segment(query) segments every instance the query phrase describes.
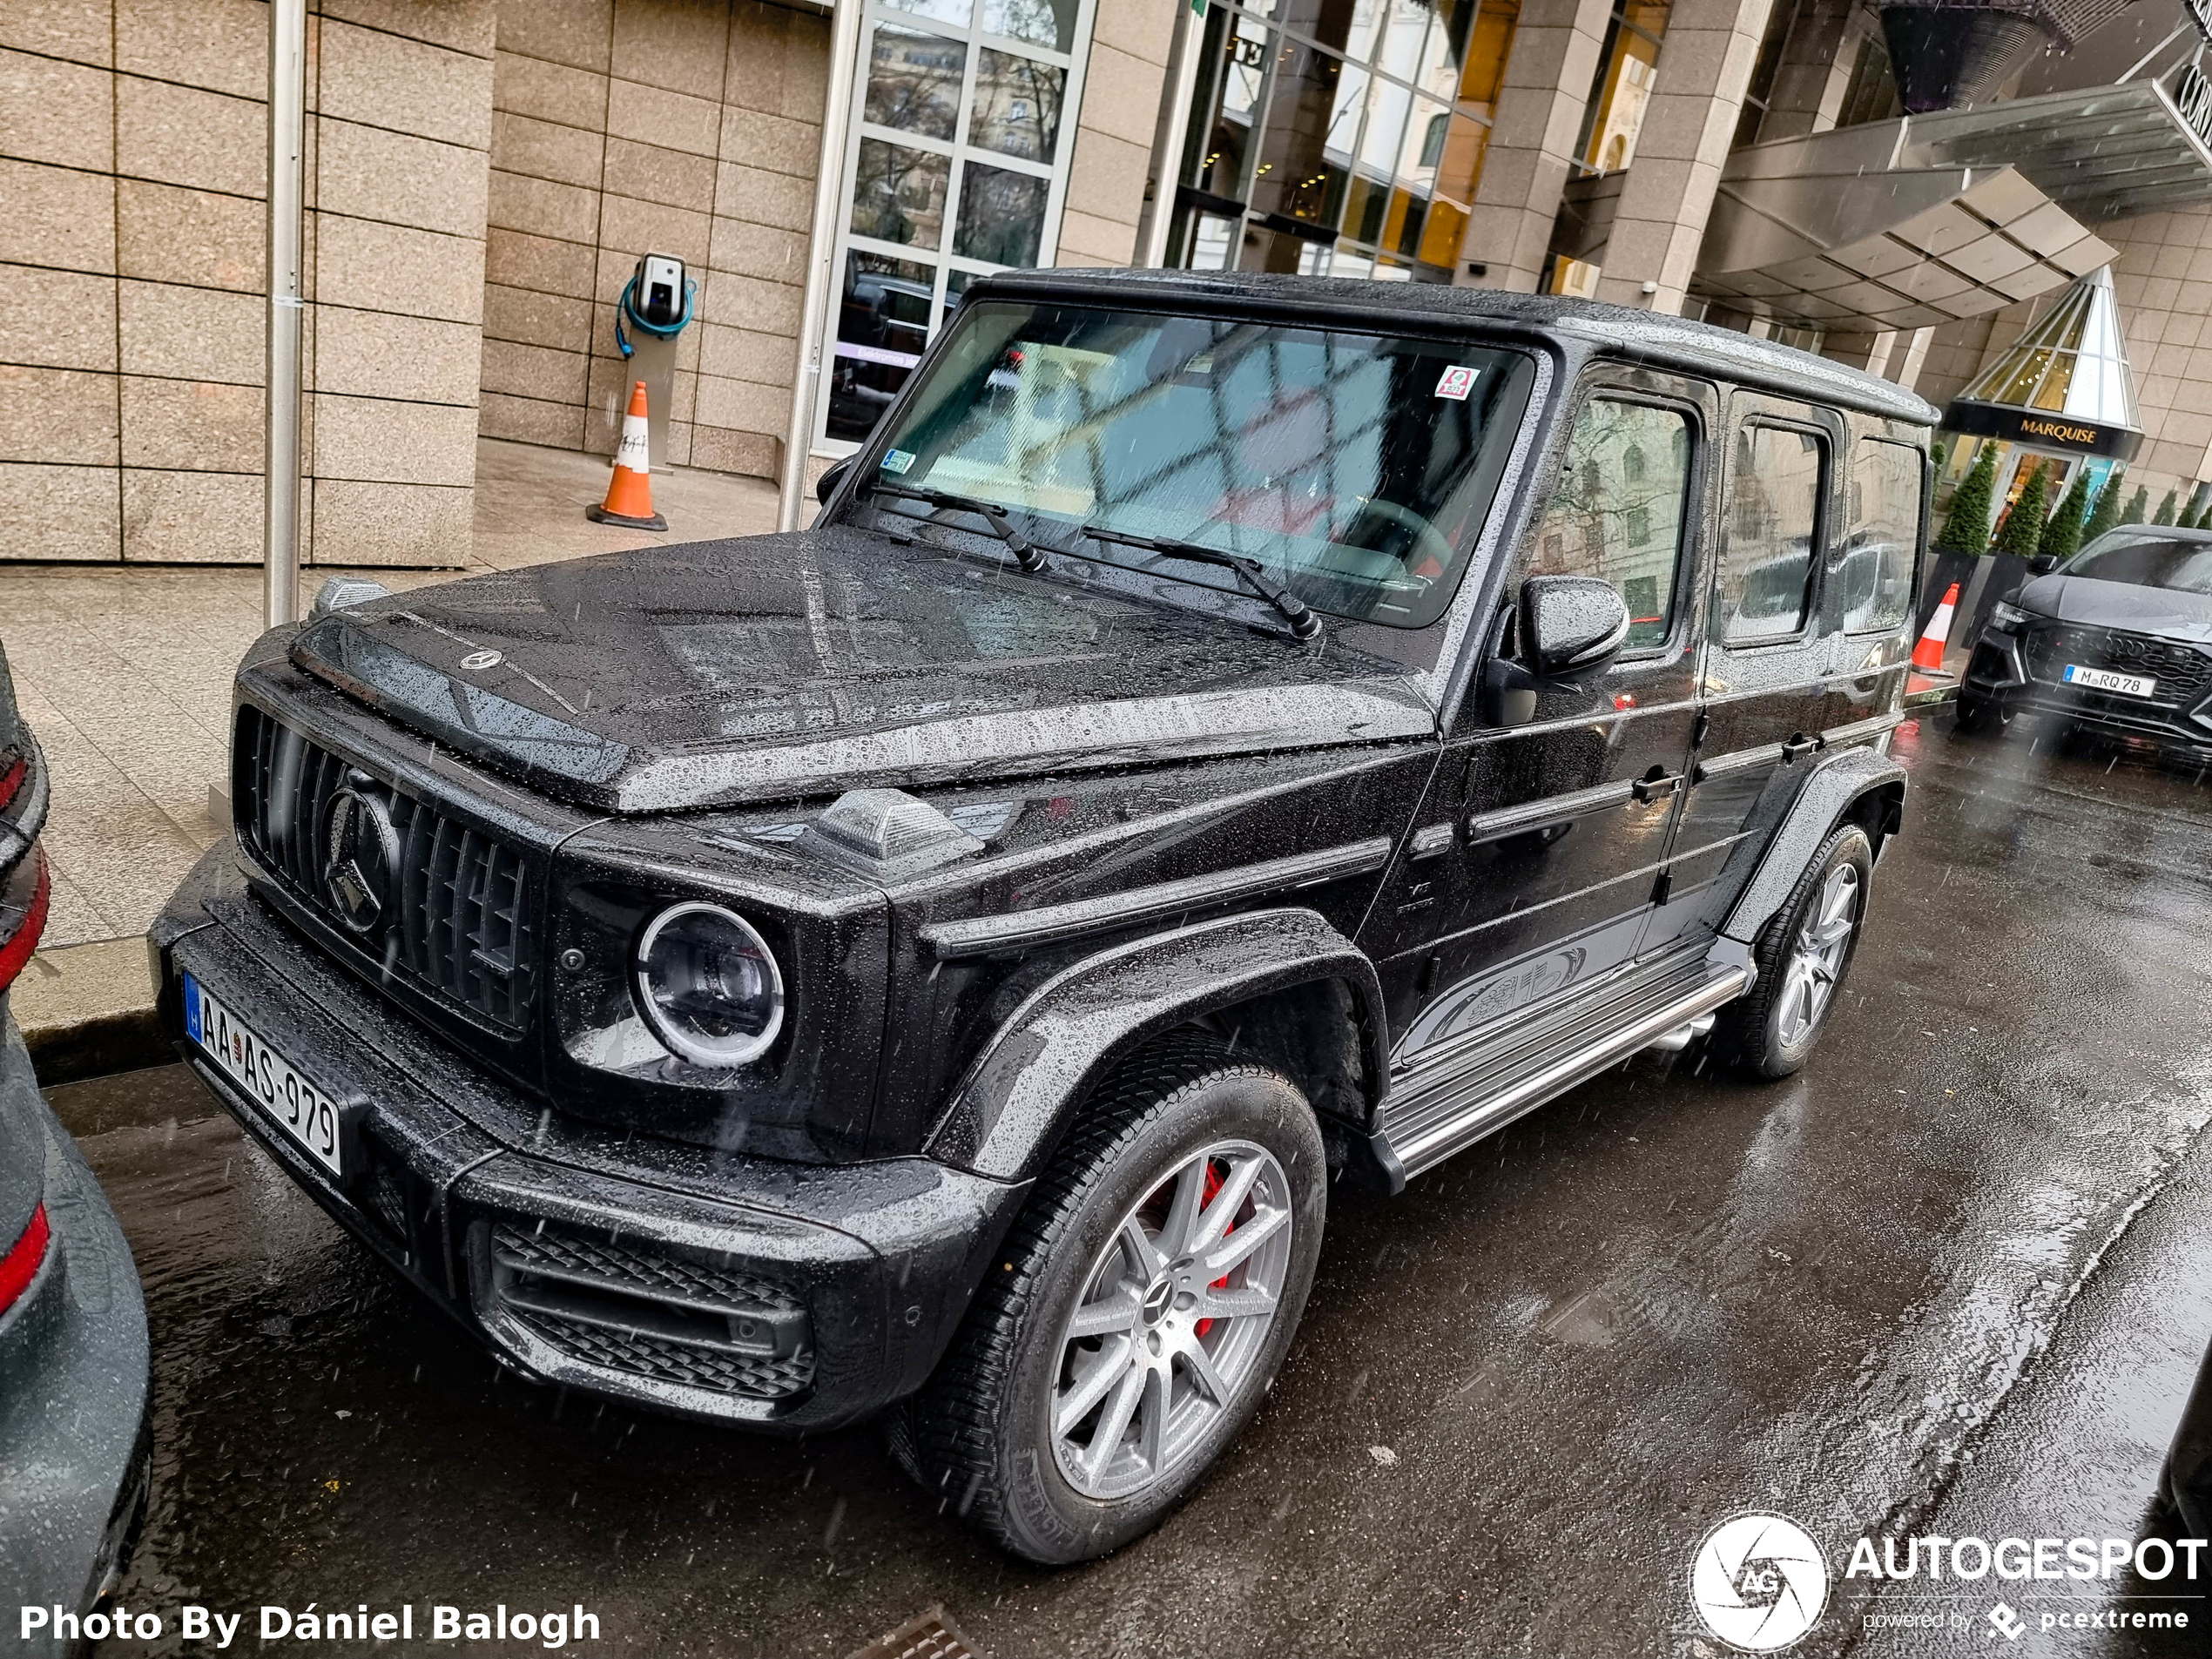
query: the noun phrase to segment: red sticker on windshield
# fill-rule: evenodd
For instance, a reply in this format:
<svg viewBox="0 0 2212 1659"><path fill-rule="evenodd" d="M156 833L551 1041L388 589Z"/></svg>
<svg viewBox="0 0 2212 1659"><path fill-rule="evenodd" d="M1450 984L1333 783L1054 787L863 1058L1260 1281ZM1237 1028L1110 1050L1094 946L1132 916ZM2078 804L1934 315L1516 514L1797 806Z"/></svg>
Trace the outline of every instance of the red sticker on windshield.
<svg viewBox="0 0 2212 1659"><path fill-rule="evenodd" d="M1446 368L1436 387L1434 396L1464 401L1469 395L1474 385L1478 372L1474 367L1455 366Z"/></svg>

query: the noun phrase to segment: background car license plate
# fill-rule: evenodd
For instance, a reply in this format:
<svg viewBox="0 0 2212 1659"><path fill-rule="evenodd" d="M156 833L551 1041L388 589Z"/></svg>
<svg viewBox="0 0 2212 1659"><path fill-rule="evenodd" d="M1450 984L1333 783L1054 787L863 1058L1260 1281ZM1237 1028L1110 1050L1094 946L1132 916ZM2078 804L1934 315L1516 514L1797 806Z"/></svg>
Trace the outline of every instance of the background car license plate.
<svg viewBox="0 0 2212 1659"><path fill-rule="evenodd" d="M2064 670L2064 679L2067 683L2095 690L2148 698L2153 694L2156 683L2155 678L2126 674L2069 664Z"/></svg>
<svg viewBox="0 0 2212 1659"><path fill-rule="evenodd" d="M335 1177L345 1177L341 1108L283 1056L273 1050L236 1015L210 995L191 974L183 975L183 994L187 1034L288 1136Z"/></svg>

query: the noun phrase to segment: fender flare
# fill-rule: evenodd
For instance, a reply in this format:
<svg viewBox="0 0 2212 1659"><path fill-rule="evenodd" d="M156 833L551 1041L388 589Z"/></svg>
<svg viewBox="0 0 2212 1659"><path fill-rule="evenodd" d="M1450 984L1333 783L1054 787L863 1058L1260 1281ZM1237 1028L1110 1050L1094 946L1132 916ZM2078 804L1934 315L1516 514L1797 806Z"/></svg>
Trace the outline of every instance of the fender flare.
<svg viewBox="0 0 2212 1659"><path fill-rule="evenodd" d="M1347 987L1356 1014L1370 1111L1388 1073L1386 1024L1379 980L1372 961L1318 913L1302 907L1245 913L1154 935L1084 957L1038 986L1003 1023L968 1069L925 1148L930 1157L972 1173L1012 1182L1034 1177L1068 1120L1109 1068L1144 1040L1190 1020L1265 993L1334 979Z"/></svg>
<svg viewBox="0 0 2212 1659"><path fill-rule="evenodd" d="M1847 751L1814 771L1799 790L1719 930L1722 937L1750 946L1784 902L1822 841L1855 804L1871 793L1886 790L1901 804L1906 777L1904 768L1886 754L1870 747Z"/></svg>

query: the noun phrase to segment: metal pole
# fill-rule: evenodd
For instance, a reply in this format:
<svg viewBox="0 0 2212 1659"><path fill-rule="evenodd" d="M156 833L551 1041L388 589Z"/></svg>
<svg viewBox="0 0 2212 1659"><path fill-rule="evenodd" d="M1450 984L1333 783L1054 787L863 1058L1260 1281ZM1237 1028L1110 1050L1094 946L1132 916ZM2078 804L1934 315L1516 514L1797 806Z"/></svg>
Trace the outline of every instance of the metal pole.
<svg viewBox="0 0 2212 1659"><path fill-rule="evenodd" d="M1156 134L1153 165L1159 172L1140 212L1134 264L1142 268L1158 268L1163 262L1171 224L1193 93L1202 56L1206 0L1190 0L1179 6Z"/></svg>
<svg viewBox="0 0 2212 1659"><path fill-rule="evenodd" d="M862 0L839 0L834 9L829 78L824 109L807 280L804 298L780 494L779 528L786 532L798 529L822 371L823 338L835 284L834 254L839 221L844 205L844 164L856 70Z"/></svg>
<svg viewBox="0 0 2212 1659"><path fill-rule="evenodd" d="M272 0L269 8L269 76L267 185L265 488L265 624L278 627L296 621L298 582L303 295L301 277L306 0Z"/></svg>

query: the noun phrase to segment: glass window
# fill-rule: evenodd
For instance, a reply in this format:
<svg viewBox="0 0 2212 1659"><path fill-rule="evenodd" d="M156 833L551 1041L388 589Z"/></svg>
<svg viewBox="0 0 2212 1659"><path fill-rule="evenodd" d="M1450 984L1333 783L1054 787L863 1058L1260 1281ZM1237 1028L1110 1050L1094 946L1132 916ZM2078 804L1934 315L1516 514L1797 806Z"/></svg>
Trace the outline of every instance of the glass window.
<svg viewBox="0 0 2212 1659"><path fill-rule="evenodd" d="M851 441L865 438L918 361L929 337L933 268L927 264L853 250L848 255L831 363L827 431L831 436Z"/></svg>
<svg viewBox="0 0 2212 1659"><path fill-rule="evenodd" d="M1214 0L1208 11L1168 248L1169 262L1202 268L1369 270L1379 277L1446 280L1458 260L1520 0L1256 0L1236 10ZM1230 237L1203 216L1223 216L1236 208L1253 216L1276 212L1338 233L1325 256L1266 231Z"/></svg>
<svg viewBox="0 0 2212 1659"><path fill-rule="evenodd" d="M969 140L975 147L1048 165L1054 158L1062 113L1066 71L1030 57L986 48L980 54Z"/></svg>
<svg viewBox="0 0 2212 1659"><path fill-rule="evenodd" d="M970 23L973 0L878 0L887 9L923 17L964 28Z"/></svg>
<svg viewBox="0 0 2212 1659"><path fill-rule="evenodd" d="M916 30L883 23L874 30L864 106L865 121L949 141L955 133L967 49L963 44Z"/></svg>
<svg viewBox="0 0 2212 1659"><path fill-rule="evenodd" d="M1143 565L1151 556L1080 538L1084 525L1191 542L1249 556L1318 609L1394 625L1421 626L1442 615L1484 520L1534 374L1522 354L1426 340L1093 307L977 302L964 306L957 330L887 442L900 454L899 479L989 500L1024 515L1037 542ZM1159 559L1159 568L1220 588L1235 587L1222 573Z"/></svg>
<svg viewBox="0 0 2212 1659"><path fill-rule="evenodd" d="M1676 410L1597 397L1577 416L1557 489L1535 534L1528 575L1583 575L1608 581L1622 593L1631 614L1629 649L1662 645L1672 630L1690 476L1689 417Z"/></svg>
<svg viewBox="0 0 2212 1659"><path fill-rule="evenodd" d="M866 138L860 143L851 221L854 233L881 240L934 250L941 243L950 168L949 157Z"/></svg>
<svg viewBox="0 0 2212 1659"><path fill-rule="evenodd" d="M1075 0L982 0L982 28L986 33L1028 42L1059 53L1072 53L1076 37L1077 6Z"/></svg>
<svg viewBox="0 0 2212 1659"><path fill-rule="evenodd" d="M1893 628L1905 620L1911 608L1912 579L1921 516L1923 459L1919 451L1903 444L1863 438L1853 449L1849 483L1849 534L1830 554L1823 597L1824 626L1851 631Z"/></svg>
<svg viewBox="0 0 2212 1659"><path fill-rule="evenodd" d="M1035 175L989 167L972 162L966 166L959 221L953 251L962 257L1001 266L1032 266L1037 263L1050 181Z"/></svg>
<svg viewBox="0 0 2212 1659"><path fill-rule="evenodd" d="M1789 637L1801 631L1805 622L1825 475L1825 447L1815 435L1792 428L1753 424L1737 434L1727 519L1727 542L1720 608L1722 642L1733 645Z"/></svg>

